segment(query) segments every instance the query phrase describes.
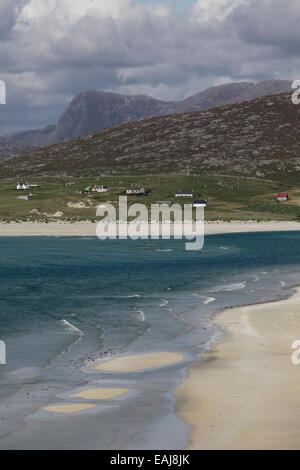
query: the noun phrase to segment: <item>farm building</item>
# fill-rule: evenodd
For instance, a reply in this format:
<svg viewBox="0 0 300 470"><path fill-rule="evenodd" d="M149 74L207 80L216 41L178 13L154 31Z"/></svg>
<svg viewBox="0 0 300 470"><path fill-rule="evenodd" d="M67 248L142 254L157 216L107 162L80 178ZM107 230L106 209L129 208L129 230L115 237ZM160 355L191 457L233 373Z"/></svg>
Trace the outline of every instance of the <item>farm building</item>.
<svg viewBox="0 0 300 470"><path fill-rule="evenodd" d="M92 187L91 191L93 192L102 193L106 193L108 191L108 187L106 186L100 186L96 185Z"/></svg>
<svg viewBox="0 0 300 470"><path fill-rule="evenodd" d="M284 192L285 193L281 193L281 192L277 194L277 201L279 202L283 202L289 200L289 196L288 193Z"/></svg>
<svg viewBox="0 0 300 470"><path fill-rule="evenodd" d="M136 187L132 187L126 190L126 194L129 195L144 195L146 191L145 192L145 188L137 186Z"/></svg>
<svg viewBox="0 0 300 470"><path fill-rule="evenodd" d="M27 183L18 182L16 188L18 190L29 190L31 186L26 182Z"/></svg>
<svg viewBox="0 0 300 470"><path fill-rule="evenodd" d="M206 208L207 206L207 201L205 200L194 200L193 204L193 208L202 207Z"/></svg>
<svg viewBox="0 0 300 470"><path fill-rule="evenodd" d="M175 197L194 197L194 192L192 191L178 191L177 193L176 191Z"/></svg>

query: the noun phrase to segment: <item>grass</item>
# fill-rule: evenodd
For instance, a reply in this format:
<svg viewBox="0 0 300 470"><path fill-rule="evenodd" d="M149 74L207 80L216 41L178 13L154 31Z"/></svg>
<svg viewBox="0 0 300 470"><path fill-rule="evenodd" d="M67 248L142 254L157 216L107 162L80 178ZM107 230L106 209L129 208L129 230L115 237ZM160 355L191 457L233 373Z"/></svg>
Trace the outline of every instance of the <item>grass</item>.
<svg viewBox="0 0 300 470"><path fill-rule="evenodd" d="M295 180L292 185L284 184L279 180L267 180L225 175L221 176L212 174L200 175L161 174L161 175L99 177L69 178L58 177L28 178L28 183L40 185L30 191L18 191L14 189L17 183L15 179L0 179L0 220L8 222L13 221L35 220L42 221L57 220L56 213L61 213L60 219L68 221L87 220L96 221L96 207L100 204L108 201L117 206L119 196L125 195L125 190L132 185L143 185L148 193L144 196L128 196L128 205L138 202L146 204L149 210L151 204L161 201L170 201L174 203L187 204L192 202L191 198L175 198L176 191L193 190L196 198L208 199L208 206L205 212L205 220L222 220L226 221L235 220L300 220L300 193ZM109 185L110 191L104 194L84 193L85 188L95 184ZM276 202L276 193L285 190L289 192L291 200L286 203L280 204ZM20 199L19 196L24 196L30 192L33 194L33 200ZM79 203L83 203L85 207L81 208L72 207ZM65 185L72 182L71 186Z"/></svg>

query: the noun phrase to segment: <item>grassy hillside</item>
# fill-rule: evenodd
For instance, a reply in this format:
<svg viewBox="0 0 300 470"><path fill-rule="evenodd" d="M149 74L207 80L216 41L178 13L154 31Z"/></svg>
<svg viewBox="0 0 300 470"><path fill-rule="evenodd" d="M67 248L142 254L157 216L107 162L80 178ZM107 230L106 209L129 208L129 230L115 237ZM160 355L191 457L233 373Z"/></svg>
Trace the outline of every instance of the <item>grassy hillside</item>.
<svg viewBox="0 0 300 470"><path fill-rule="evenodd" d="M248 176L276 180L282 179L284 183L300 178L300 143L297 130L300 117L300 107L291 103L291 95L286 94L262 98L200 112L165 116L146 119L121 125L18 156L0 160L0 174L4 177L14 176L23 179L24 177L59 176L69 175L73 177L103 175L139 175L176 172L182 174L191 173L200 175L221 174Z"/></svg>
<svg viewBox="0 0 300 470"><path fill-rule="evenodd" d="M70 221L83 220L95 220L97 205L109 201L117 207L119 195L125 195L126 188L136 184L144 186L147 192L145 196L132 196L128 198L129 204L137 202L145 203L149 208L152 203L165 200L182 204L191 203L191 199L181 199L175 198L175 192L181 190L193 190L196 198L208 199L208 206L205 212L205 219L210 220L300 220L300 191L295 183L285 184L280 181L211 174L201 176L197 175L170 175L163 174L154 176L128 176L72 178L53 177L37 178L29 178L28 182L32 184L38 184L39 188L29 191L18 191L14 189L18 179L5 179L0 181L0 221L20 220L18 221L30 220L48 221L57 219ZM84 193L85 187L96 184L109 185L110 191L105 194ZM276 202L277 191L286 191L290 194L291 200L280 204ZM34 195L32 200L19 199L30 192ZM67 187L66 183L74 183Z"/></svg>

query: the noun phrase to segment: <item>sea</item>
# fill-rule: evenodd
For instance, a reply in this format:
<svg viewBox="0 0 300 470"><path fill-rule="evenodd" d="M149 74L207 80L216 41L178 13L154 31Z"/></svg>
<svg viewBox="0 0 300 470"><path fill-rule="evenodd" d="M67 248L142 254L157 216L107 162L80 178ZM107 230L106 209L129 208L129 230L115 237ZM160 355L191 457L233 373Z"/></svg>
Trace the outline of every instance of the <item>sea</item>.
<svg viewBox="0 0 300 470"><path fill-rule="evenodd" d="M225 308L276 300L292 294L294 285L300 284L300 232L259 232L253 233L211 235L205 237L204 249L197 251L186 251L184 240L119 240L101 241L94 237L0 237L0 339L6 343L6 365L0 365L0 449L183 449L187 445L191 428L176 415L176 400L173 393L187 373L189 366L201 360L203 353L225 334L211 320ZM123 374L90 370L91 365L119 356L164 351L182 354L183 361L169 366ZM93 410L67 415L46 412L43 408L49 405L74 403L69 394L83 387L124 387L130 391L121 397L97 402Z"/></svg>

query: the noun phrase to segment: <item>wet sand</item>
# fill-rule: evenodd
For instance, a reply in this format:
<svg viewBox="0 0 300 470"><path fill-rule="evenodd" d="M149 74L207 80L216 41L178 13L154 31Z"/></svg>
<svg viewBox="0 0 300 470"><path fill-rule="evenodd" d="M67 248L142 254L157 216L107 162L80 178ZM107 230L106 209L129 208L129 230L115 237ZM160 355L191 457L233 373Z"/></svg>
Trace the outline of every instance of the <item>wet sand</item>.
<svg viewBox="0 0 300 470"><path fill-rule="evenodd" d="M81 403L83 404L72 404L56 405L50 406L43 408L41 408L42 410L57 413L67 414L71 414L80 412L88 410L96 407L96 405L91 404L87 404Z"/></svg>
<svg viewBox="0 0 300 470"><path fill-rule="evenodd" d="M113 398L118 397L128 392L129 391L128 389L116 388L92 388L94 389L90 389L84 390L78 393L68 395L71 397L77 398L81 398L95 400L104 400Z"/></svg>
<svg viewBox="0 0 300 470"><path fill-rule="evenodd" d="M143 354L120 357L92 366L91 369L93 370L124 373L140 371L148 369L170 365L178 362L182 361L183 357L182 355L176 353L164 352L157 352L159 353Z"/></svg>

